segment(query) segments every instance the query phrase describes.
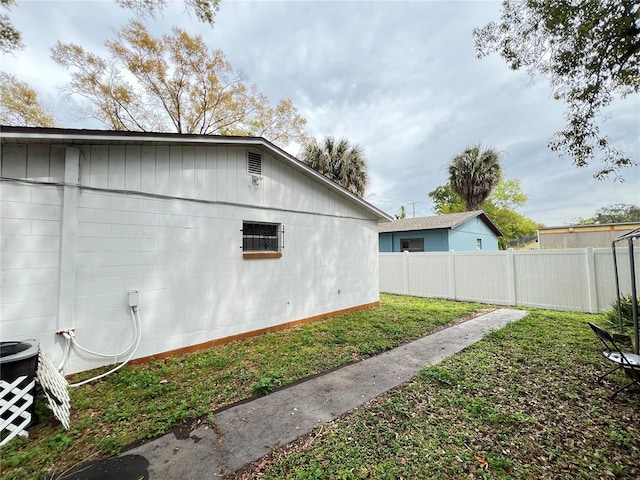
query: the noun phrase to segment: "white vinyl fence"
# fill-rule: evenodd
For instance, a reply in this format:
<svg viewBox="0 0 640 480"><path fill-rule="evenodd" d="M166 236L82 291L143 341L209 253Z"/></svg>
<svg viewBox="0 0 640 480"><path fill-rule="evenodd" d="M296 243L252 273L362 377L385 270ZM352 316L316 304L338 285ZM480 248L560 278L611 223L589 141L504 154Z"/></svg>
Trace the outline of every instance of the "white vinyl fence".
<svg viewBox="0 0 640 480"><path fill-rule="evenodd" d="M382 292L505 305L597 313L609 309L616 297L613 252L608 248L575 249L474 252L380 253L380 288ZM630 294L631 288L629 250L620 248L617 252L619 279L622 294ZM636 251L635 260L636 284L640 288L640 253Z"/></svg>

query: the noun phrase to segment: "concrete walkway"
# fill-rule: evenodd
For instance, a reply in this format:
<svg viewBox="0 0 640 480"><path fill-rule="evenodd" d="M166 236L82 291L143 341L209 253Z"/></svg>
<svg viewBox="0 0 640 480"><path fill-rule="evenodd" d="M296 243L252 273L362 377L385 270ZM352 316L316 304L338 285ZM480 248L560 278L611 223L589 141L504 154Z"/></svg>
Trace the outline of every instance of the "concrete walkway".
<svg viewBox="0 0 640 480"><path fill-rule="evenodd" d="M439 363L443 359L482 339L484 335L526 315L524 310L499 309L445 329L379 355L303 382L220 412L215 415L215 428L201 427L180 438L172 433L128 451L121 456L90 464L64 479L143 479L157 480L218 478L232 473L270 453L274 448L288 443L307 433L320 423L329 422L375 397L409 380L427 366Z"/></svg>

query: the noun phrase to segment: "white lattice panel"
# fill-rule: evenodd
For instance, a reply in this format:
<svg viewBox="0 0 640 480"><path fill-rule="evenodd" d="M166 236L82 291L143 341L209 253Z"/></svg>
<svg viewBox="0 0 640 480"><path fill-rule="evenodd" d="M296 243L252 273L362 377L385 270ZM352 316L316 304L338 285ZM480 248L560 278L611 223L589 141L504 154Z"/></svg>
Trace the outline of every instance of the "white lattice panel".
<svg viewBox="0 0 640 480"><path fill-rule="evenodd" d="M68 430L70 425L70 399L68 391L68 383L65 379L50 362L42 349L40 349L37 373L37 377L50 408L66 430Z"/></svg>
<svg viewBox="0 0 640 480"><path fill-rule="evenodd" d="M8 431L10 433L0 442L0 446L5 444L18 435L28 437L28 433L25 428L31 423L32 416L31 412L27 410L33 405L34 398L32 392L35 385L35 378L32 378L30 382L26 383L27 376L21 376L10 382L0 380L0 416L2 419L0 425L0 432ZM24 381L25 385L21 385Z"/></svg>

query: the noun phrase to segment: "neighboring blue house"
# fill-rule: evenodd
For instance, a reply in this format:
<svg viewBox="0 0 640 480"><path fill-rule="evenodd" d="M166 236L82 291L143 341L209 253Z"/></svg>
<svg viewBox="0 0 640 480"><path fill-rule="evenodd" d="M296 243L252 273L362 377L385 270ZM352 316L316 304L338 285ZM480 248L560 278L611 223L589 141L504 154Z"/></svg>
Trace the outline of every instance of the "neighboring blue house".
<svg viewBox="0 0 640 480"><path fill-rule="evenodd" d="M503 235L501 231L483 211L466 212L418 218L403 219L379 224L379 252L397 252L408 251L412 252L453 251L498 250L498 237Z"/></svg>

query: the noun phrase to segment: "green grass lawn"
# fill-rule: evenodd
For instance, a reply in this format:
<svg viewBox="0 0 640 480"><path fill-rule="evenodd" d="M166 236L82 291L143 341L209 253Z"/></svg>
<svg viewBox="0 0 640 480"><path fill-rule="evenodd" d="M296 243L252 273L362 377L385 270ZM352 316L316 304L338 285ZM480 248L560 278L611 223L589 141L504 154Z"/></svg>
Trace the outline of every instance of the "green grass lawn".
<svg viewBox="0 0 640 480"><path fill-rule="evenodd" d="M391 391L333 423L319 427L309 435L275 453L247 470L236 474L235 478L296 479L454 479L463 478L506 479L598 479L603 478L640 479L640 395L638 391L621 393L612 401L608 397L614 385L625 380L622 373L601 386L595 383L596 376L605 371L599 344L586 321L602 322L604 316L533 310L528 317L490 334L480 342L447 359L441 364L424 369L414 380Z"/></svg>
<svg viewBox="0 0 640 480"><path fill-rule="evenodd" d="M40 479L58 476L72 466L84 461L118 453L127 446L160 436L175 427L199 425L211 421L216 410L257 394L261 394L305 377L376 354L425 335L483 308L478 304L414 298L404 296L382 295L380 307L338 317L291 329L231 343L194 354L154 361L144 365L128 365L102 380L71 390L71 430L65 431L44 405L40 395L36 400L36 411L41 421L29 429L30 440L14 440L0 450L1 476L3 480L16 479ZM75 377L72 382L93 376L101 371L91 371Z"/></svg>
<svg viewBox="0 0 640 480"><path fill-rule="evenodd" d="M603 316L532 310L528 317L490 334L482 341L424 371L412 381L380 397L335 422L323 426L241 473L236 478L298 479L403 478L514 478L518 479L557 478L640 478L640 393L621 393L613 402L607 398L613 385L624 380L621 374L600 387L594 380L604 369L600 346L585 322L603 323ZM482 309L483 305L382 294L380 307L217 347L208 351L126 367L103 380L72 390L72 427L65 432L38 398L36 409L41 421L29 430L30 439L13 441L0 452L2 479L33 479L54 478L76 463L118 453L129 445L159 436L178 426L197 426L211 421L213 412L233 403L323 371L376 354L429 333ZM76 376L75 382L98 373L94 371Z"/></svg>

